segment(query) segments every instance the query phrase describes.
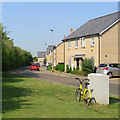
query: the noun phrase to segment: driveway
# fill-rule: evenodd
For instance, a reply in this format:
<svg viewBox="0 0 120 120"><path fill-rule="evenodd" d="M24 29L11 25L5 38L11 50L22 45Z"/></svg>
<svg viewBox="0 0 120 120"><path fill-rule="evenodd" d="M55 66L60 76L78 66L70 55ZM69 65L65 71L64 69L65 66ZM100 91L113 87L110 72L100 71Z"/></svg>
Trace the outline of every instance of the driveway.
<svg viewBox="0 0 120 120"><path fill-rule="evenodd" d="M84 76L71 74L58 72L54 72L48 71L43 67L40 68L40 71L30 71L30 67L26 67L18 70L11 71L11 73L16 74L22 76L33 78L46 81L55 83L59 84L70 85L68 86L78 87L79 85L79 81L75 80L76 77L79 77L81 79L87 78ZM117 96L118 96L118 89L120 86L120 78L112 78L111 80L110 78L109 84L109 88L110 94Z"/></svg>

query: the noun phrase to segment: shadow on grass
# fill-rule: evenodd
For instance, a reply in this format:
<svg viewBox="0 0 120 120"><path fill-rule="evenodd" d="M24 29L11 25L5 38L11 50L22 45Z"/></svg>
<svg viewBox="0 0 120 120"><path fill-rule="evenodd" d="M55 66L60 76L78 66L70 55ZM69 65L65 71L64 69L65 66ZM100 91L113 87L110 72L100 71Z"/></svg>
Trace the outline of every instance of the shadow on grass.
<svg viewBox="0 0 120 120"><path fill-rule="evenodd" d="M109 98L109 102L110 104L115 103L120 103L120 98L110 97Z"/></svg>
<svg viewBox="0 0 120 120"><path fill-rule="evenodd" d="M18 87L14 86L16 85L10 84L8 83L20 82L25 81L20 79L19 80L18 76L9 74L8 73L4 73L6 74L3 74L3 78L2 89L2 112L4 113L10 111L17 110L15 109L20 109L21 107L21 105L28 105L28 108L30 104L27 102L30 102L26 100L22 100L18 97L22 97L27 96L31 94L31 90L26 88Z"/></svg>

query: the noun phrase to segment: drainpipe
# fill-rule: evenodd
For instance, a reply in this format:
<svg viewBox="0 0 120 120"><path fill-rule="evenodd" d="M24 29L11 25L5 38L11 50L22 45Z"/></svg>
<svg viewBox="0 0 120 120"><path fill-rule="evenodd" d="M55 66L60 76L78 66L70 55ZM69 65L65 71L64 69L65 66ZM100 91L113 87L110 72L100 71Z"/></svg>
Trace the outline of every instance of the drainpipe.
<svg viewBox="0 0 120 120"><path fill-rule="evenodd" d="M98 35L98 63L100 66L100 35Z"/></svg>
<svg viewBox="0 0 120 120"><path fill-rule="evenodd" d="M65 70L65 41L63 41L64 43L64 72Z"/></svg>

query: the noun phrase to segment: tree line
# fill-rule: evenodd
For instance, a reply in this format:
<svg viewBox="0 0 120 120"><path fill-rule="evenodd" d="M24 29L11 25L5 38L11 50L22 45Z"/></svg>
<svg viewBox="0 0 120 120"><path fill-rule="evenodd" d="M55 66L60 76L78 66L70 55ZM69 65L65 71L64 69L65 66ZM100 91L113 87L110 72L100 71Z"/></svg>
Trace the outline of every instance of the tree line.
<svg viewBox="0 0 120 120"><path fill-rule="evenodd" d="M1 41L0 41L2 44L2 70L5 71L6 71L22 67L30 64L31 61L33 61L33 58L29 51L24 50L19 47L14 46L13 38L12 40L9 36L8 38L7 31L6 32L5 27L0 24L0 36L1 40L0 38Z"/></svg>

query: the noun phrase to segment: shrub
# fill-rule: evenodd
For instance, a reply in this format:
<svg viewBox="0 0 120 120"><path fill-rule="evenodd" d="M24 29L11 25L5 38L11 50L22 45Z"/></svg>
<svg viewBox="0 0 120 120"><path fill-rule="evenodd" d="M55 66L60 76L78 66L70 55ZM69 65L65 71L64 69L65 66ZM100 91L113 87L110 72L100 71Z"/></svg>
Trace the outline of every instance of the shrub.
<svg viewBox="0 0 120 120"><path fill-rule="evenodd" d="M73 71L75 71L75 67L73 67Z"/></svg>
<svg viewBox="0 0 120 120"><path fill-rule="evenodd" d="M50 63L48 68L46 69L50 71L52 70L52 63Z"/></svg>
<svg viewBox="0 0 120 120"><path fill-rule="evenodd" d="M72 72L72 68L70 66L69 72L71 73Z"/></svg>
<svg viewBox="0 0 120 120"><path fill-rule="evenodd" d="M69 73L70 72L69 65L66 65L66 72Z"/></svg>
<svg viewBox="0 0 120 120"><path fill-rule="evenodd" d="M71 74L76 74L80 71L77 70L74 70L74 68L72 72L71 70Z"/></svg>
<svg viewBox="0 0 120 120"><path fill-rule="evenodd" d="M76 70L79 70L79 67L77 66Z"/></svg>
<svg viewBox="0 0 120 120"><path fill-rule="evenodd" d="M85 58L82 63L82 74L87 75L88 75L88 74L93 72L92 60L91 59Z"/></svg>
<svg viewBox="0 0 120 120"><path fill-rule="evenodd" d="M64 64L60 64L55 67L53 68L56 70L63 72L64 70Z"/></svg>

